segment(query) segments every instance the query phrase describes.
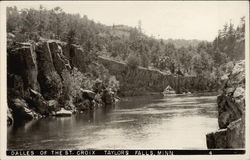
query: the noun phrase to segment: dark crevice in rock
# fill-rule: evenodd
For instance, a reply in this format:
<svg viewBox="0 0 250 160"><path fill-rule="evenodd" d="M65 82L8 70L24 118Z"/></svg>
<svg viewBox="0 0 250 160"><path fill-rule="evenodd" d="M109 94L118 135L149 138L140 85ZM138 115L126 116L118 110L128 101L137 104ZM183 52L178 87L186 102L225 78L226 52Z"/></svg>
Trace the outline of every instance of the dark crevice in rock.
<svg viewBox="0 0 250 160"><path fill-rule="evenodd" d="M27 121L35 118L39 118L43 116L58 115L56 114L62 111L69 112L81 111L95 108L101 105L113 103L115 97L111 91L106 91L104 94L104 88L95 92L86 89L82 89L80 95L74 95L77 97L72 97L65 89L65 80L68 80L70 85L72 83L70 77L74 74L80 74L79 69L82 73L86 71L86 67L83 50L78 45L71 45L71 53L68 52L66 43L54 40L41 40L35 44L34 42L28 43L21 43L8 49L8 56L7 60L8 66L7 71L8 85L8 124L16 123L23 120ZM63 75L67 74L69 79L63 79ZM77 78L87 78L83 76ZM71 64L70 63L70 59L72 59ZM77 67L79 68L72 68Z"/></svg>

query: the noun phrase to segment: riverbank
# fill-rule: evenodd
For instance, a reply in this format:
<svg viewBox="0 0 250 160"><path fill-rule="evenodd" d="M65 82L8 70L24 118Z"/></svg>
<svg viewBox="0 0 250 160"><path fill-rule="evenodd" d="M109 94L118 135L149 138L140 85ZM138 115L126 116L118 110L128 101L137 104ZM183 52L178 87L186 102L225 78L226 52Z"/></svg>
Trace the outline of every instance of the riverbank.
<svg viewBox="0 0 250 160"><path fill-rule="evenodd" d="M119 62L103 56L99 56L98 61L106 67L112 75L115 75L117 79L120 83L120 91L122 96L133 96L144 95L151 92L163 92L166 87L170 86L178 93L189 92L193 93L194 92L210 92L217 91L219 87L219 83L215 79L211 78L207 78L200 76L186 76L174 74L170 74L154 69L150 69L139 66L135 68L130 68L127 64L123 62Z"/></svg>
<svg viewBox="0 0 250 160"><path fill-rule="evenodd" d="M118 96L127 96L150 95L159 94L169 85L173 87L178 93L189 92L200 92L208 90L208 86L212 85L211 81L194 77L187 77L175 75L171 75L155 70L140 67L133 69L129 68L125 63L119 62L101 57L96 57L84 51L80 46L73 44L69 44L56 40L48 40L41 38L38 42L31 41L24 43L17 43L14 39L14 35L8 36L7 61L8 67L7 72L8 84L8 124L12 123L16 120L27 120L52 115L56 115L58 111L64 109L72 112L80 112L93 109L101 106L114 103ZM212 86L209 90L213 90Z"/></svg>
<svg viewBox="0 0 250 160"><path fill-rule="evenodd" d="M199 96L203 96L201 92L214 90L219 83L212 85L211 81L200 79L196 77L188 77L176 75L168 75L159 71L140 67L132 69L125 64L101 57L93 57L92 61L88 64L86 58L87 54L83 51L81 47L76 45L69 45L63 42L51 40L45 40L41 39L39 42L15 43L9 45L7 58L8 68L7 79L8 77L8 125L24 120L38 119L42 117L54 116L60 113L68 115L72 113L93 111L97 108L105 108L105 106L115 103L117 95L127 96L146 95L152 96L162 93L166 86L171 86L175 91L187 93L191 91ZM225 86L217 100L218 106L218 116L220 131L207 135L207 148L213 148L244 147L245 105L244 88L245 90L244 61L240 61L234 65L232 70L227 76L222 78L221 84ZM184 94L177 94L172 97L187 98L192 96ZM164 97L170 100L171 97ZM135 103L140 106L139 102ZM211 90L207 89L211 86Z"/></svg>
<svg viewBox="0 0 250 160"><path fill-rule="evenodd" d="M216 95L206 94L201 95L195 95L166 97L156 95L152 96L123 97L116 105L106 106L100 107L94 110L88 110L80 114L75 114L70 117L47 117L36 120L32 120L21 126L9 127L8 132L8 149L22 149L26 150L39 148L38 149L91 149L130 149L160 149L164 148L171 149L206 149L206 145L205 134L217 129L217 120Z"/></svg>
<svg viewBox="0 0 250 160"><path fill-rule="evenodd" d="M101 65L95 64L94 60L89 64L86 63L87 56L79 46L75 45L67 45L66 43L54 40L49 40L41 39L37 42L32 41L25 43L18 43L8 38L7 61L7 79L8 118L8 123L9 125L16 121L36 119L44 116L57 115L57 112L63 109L72 112L80 112L93 109L105 105L114 103L117 96L117 89L119 85L114 76L109 75L108 71L103 69ZM91 69L95 71L96 76ZM100 74L97 72L103 72Z"/></svg>
<svg viewBox="0 0 250 160"><path fill-rule="evenodd" d="M207 134L206 138L207 140L207 147L212 149L217 148L245 148L245 61L237 61L232 70L228 74L223 77L224 82L224 86L221 94L217 97L218 111L218 122L219 130L211 133Z"/></svg>

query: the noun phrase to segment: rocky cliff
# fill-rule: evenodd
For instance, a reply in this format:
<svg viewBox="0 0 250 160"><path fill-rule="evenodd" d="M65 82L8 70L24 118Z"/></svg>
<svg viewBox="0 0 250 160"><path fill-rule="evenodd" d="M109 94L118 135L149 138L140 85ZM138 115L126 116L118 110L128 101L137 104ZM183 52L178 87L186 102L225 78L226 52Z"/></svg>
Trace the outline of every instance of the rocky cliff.
<svg viewBox="0 0 250 160"><path fill-rule="evenodd" d="M85 56L83 50L78 45L69 45L63 42L52 40L45 40L41 39L39 42L17 43L8 39L7 60L7 87L8 107L8 124L10 124L14 121L27 120L44 116L53 115L62 108L65 108L72 111L90 109L102 103L112 103L113 99L111 92L108 91L103 87L95 92L80 88L83 86L73 86L72 83L77 83L70 80L78 73L78 81L82 81L83 78L88 79L81 74L87 69L84 61ZM68 91L76 92L76 89L80 91L80 95L75 93L74 98ZM109 102L104 100L109 98ZM77 88L70 88L72 86ZM80 74L83 77L79 77Z"/></svg>
<svg viewBox="0 0 250 160"><path fill-rule="evenodd" d="M245 65L244 61L238 61L234 66L231 72L224 76L223 75L224 86L222 90L222 93L218 96L217 100L218 108L218 120L219 130L215 132L206 135L207 141L207 148L244 148L245 144Z"/></svg>
<svg viewBox="0 0 250 160"><path fill-rule="evenodd" d="M210 80L203 77L185 76L164 73L158 70L143 68L144 67L131 68L125 63L120 62L103 57L99 56L98 58L100 63L101 63L108 69L111 74L115 75L120 83L120 90L123 95L141 95L150 92L163 92L167 86L171 86L178 93L188 92L205 91L211 91L216 88L216 82Z"/></svg>

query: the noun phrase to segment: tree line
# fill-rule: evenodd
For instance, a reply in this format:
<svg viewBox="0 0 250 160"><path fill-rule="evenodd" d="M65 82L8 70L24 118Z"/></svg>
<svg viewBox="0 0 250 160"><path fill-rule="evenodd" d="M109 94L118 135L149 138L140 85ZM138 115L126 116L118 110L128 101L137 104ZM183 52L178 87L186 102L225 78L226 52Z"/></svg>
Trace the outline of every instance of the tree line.
<svg viewBox="0 0 250 160"><path fill-rule="evenodd" d="M218 31L218 34L212 42L202 41L194 41L189 43L179 40L160 40L153 37L145 35L140 28L119 25L107 26L89 19L86 15L82 16L78 14L69 14L63 11L59 6L52 9L47 9L42 6L37 9L19 9L15 7L7 7L7 32L15 35L16 41L22 42L30 40L37 41L41 38L56 39L67 42L70 44L79 44L88 55L95 56L100 55L109 57L121 61L127 62L130 66L135 67L140 66L148 68L155 68L170 74L174 74L204 76L209 76L214 75L219 72L220 66L230 61L244 59L245 51L245 18L241 17L239 25L235 27L231 22L225 24L222 29Z"/></svg>

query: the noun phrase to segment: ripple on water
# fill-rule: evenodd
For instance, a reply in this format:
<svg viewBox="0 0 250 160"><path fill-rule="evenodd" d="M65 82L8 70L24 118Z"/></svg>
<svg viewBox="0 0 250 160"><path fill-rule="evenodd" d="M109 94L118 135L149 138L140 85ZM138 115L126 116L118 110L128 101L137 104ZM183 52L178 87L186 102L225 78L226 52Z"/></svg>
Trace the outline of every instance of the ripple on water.
<svg viewBox="0 0 250 160"><path fill-rule="evenodd" d="M47 118L36 121L32 121L25 126L17 129L8 128L8 148L11 149L95 149L150 149L154 148L163 149L206 149L206 141L205 137L206 133L212 132L218 128L217 119L216 96L192 96L160 97L137 97L127 98L121 101L114 107L108 107L98 108L97 110L75 115L69 118Z"/></svg>

